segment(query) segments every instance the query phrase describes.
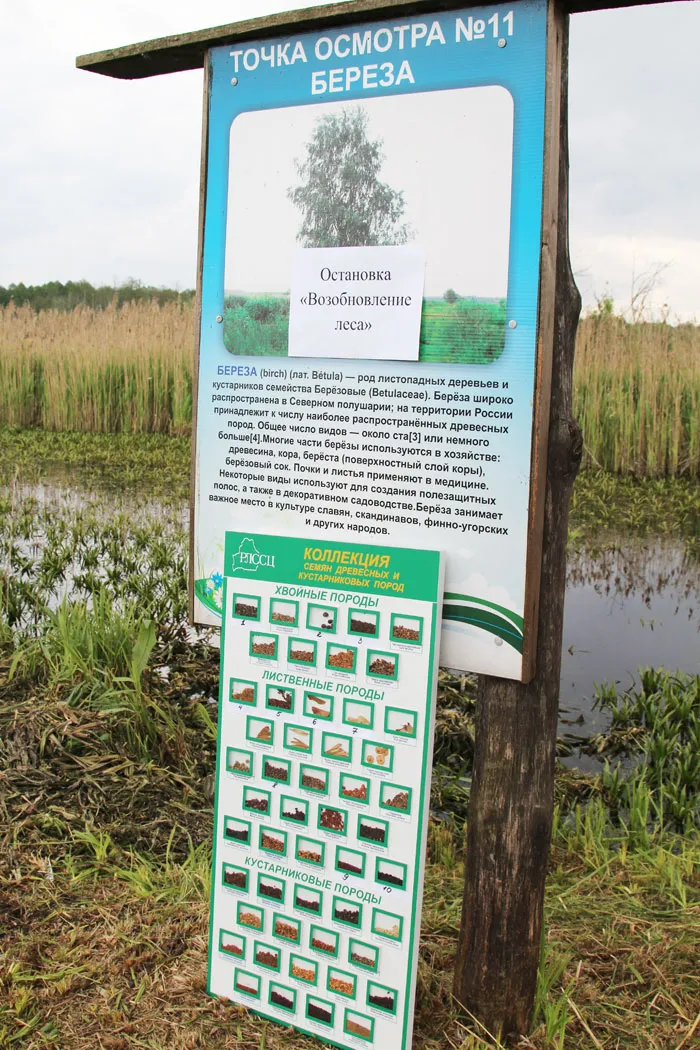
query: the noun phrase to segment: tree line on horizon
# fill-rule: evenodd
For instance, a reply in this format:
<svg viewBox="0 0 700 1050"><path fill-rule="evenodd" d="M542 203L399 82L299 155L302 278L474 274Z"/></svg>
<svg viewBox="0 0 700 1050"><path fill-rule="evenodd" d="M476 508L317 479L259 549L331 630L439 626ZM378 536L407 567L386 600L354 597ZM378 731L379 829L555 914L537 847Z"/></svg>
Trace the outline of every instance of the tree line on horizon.
<svg viewBox="0 0 700 1050"><path fill-rule="evenodd" d="M106 285L94 286L87 280L62 282L52 281L39 285L26 285L22 282L0 287L0 307L6 307L11 302L18 306L28 305L36 311L52 309L67 312L82 306L103 310L114 302L118 306L128 303L156 301L160 306L173 302L188 304L193 301L195 294L194 289L178 290L147 285L136 279L130 279L118 286Z"/></svg>

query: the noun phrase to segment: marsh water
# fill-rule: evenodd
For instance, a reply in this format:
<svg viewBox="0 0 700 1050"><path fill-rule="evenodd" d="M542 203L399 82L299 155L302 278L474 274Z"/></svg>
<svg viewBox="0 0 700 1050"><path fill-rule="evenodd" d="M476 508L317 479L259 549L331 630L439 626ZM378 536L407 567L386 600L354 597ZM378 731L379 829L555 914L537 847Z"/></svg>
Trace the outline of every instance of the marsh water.
<svg viewBox="0 0 700 1050"><path fill-rule="evenodd" d="M638 667L649 666L700 673L700 559L685 552L683 542L655 537L644 539L620 533L606 533L569 555L564 624L560 704L560 735L575 741L606 729L609 716L594 709L595 686L600 683L615 683L623 690L633 684ZM14 485L15 498L31 497L66 514L84 505L98 506L105 519L125 510L134 519L168 522L168 528L182 529L183 545L188 521L187 504L155 500L146 485L130 489L128 495L102 478L96 492L94 478L87 484L76 483L76 471L67 472L58 467L45 474L42 485ZM589 765L574 756L567 763Z"/></svg>
<svg viewBox="0 0 700 1050"><path fill-rule="evenodd" d="M559 730L561 737L586 737L607 729L610 717L592 707L596 684L616 683L620 691L632 686L637 668L649 666L700 673L700 560L686 553L682 542L640 539L617 534L569 556L564 618ZM591 761L574 755L567 763L588 766Z"/></svg>

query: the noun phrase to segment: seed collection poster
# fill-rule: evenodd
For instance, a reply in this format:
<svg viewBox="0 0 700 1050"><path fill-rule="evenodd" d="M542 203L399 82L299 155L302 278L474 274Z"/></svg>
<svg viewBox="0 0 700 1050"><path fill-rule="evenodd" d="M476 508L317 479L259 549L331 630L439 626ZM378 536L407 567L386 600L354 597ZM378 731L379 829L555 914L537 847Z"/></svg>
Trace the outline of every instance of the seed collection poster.
<svg viewBox="0 0 700 1050"><path fill-rule="evenodd" d="M208 984L209 993L239 1002L261 1014L341 1046L408 1050L411 1042L431 773L442 576L441 556L438 552L335 543L325 551L334 567L334 581L320 587L308 583L308 565L323 554L312 541L245 532L226 534L221 680ZM403 594L370 592L367 583L375 569L404 586Z"/></svg>
<svg viewBox="0 0 700 1050"><path fill-rule="evenodd" d="M542 220L546 45L546 2L523 0L517 5L498 4L364 23L213 48L209 55L208 104L192 567L195 622L218 624L222 619L224 536L232 529L311 538L317 547L356 540L413 548L434 548L445 552L446 589L442 620L441 662L447 666L516 679L523 677L524 621ZM318 558L317 583L331 574Z"/></svg>

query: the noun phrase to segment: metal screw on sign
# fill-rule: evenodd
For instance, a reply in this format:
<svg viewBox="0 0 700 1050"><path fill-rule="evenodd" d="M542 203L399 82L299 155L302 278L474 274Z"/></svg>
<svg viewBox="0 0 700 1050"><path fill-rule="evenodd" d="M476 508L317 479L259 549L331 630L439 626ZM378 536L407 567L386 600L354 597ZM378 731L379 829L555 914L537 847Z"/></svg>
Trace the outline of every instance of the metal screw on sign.
<svg viewBox="0 0 700 1050"><path fill-rule="evenodd" d="M238 78L237 77L233 77L231 80L231 85L233 86L237 86L238 82Z"/></svg>
<svg viewBox="0 0 700 1050"><path fill-rule="evenodd" d="M510 329L515 329L517 326L517 321L513 319L508 322L508 324Z"/></svg>
<svg viewBox="0 0 700 1050"><path fill-rule="evenodd" d="M222 315L217 315L216 317L216 321L217 323L221 323L223 322L223 318Z"/></svg>
<svg viewBox="0 0 700 1050"><path fill-rule="evenodd" d="M503 38L499 38L498 41L498 47L501 48L505 48L507 44L507 41Z"/></svg>

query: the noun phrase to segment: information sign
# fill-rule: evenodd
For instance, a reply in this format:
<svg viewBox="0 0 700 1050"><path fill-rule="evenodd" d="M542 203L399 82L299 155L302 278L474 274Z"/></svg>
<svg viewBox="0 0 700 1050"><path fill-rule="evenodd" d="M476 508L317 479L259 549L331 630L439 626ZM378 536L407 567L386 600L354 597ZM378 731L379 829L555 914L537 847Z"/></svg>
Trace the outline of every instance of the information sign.
<svg viewBox="0 0 700 1050"><path fill-rule="evenodd" d="M209 993L242 1003L265 1016L345 1047L375 1046L384 1050L408 1050L411 1041L431 774L442 575L438 552L336 543L330 550L336 578L332 584L308 585L306 564L319 557L312 540L239 532L226 534L215 827L208 982ZM374 568L403 586L402 594L368 592L365 584Z"/></svg>
<svg viewBox="0 0 700 1050"><path fill-rule="evenodd" d="M446 552L446 585L440 660L448 666L517 679L531 676L539 571L536 464L541 472L543 443L536 422L548 371L537 338L543 216L547 16L544 0L440 12L214 47L209 53L207 121L192 563L195 621L219 624L222 615L224 535L230 528L309 537L320 551L355 538L415 548L436 547ZM336 567L321 555L307 581L324 586ZM381 593L379 577L370 581L369 593Z"/></svg>

